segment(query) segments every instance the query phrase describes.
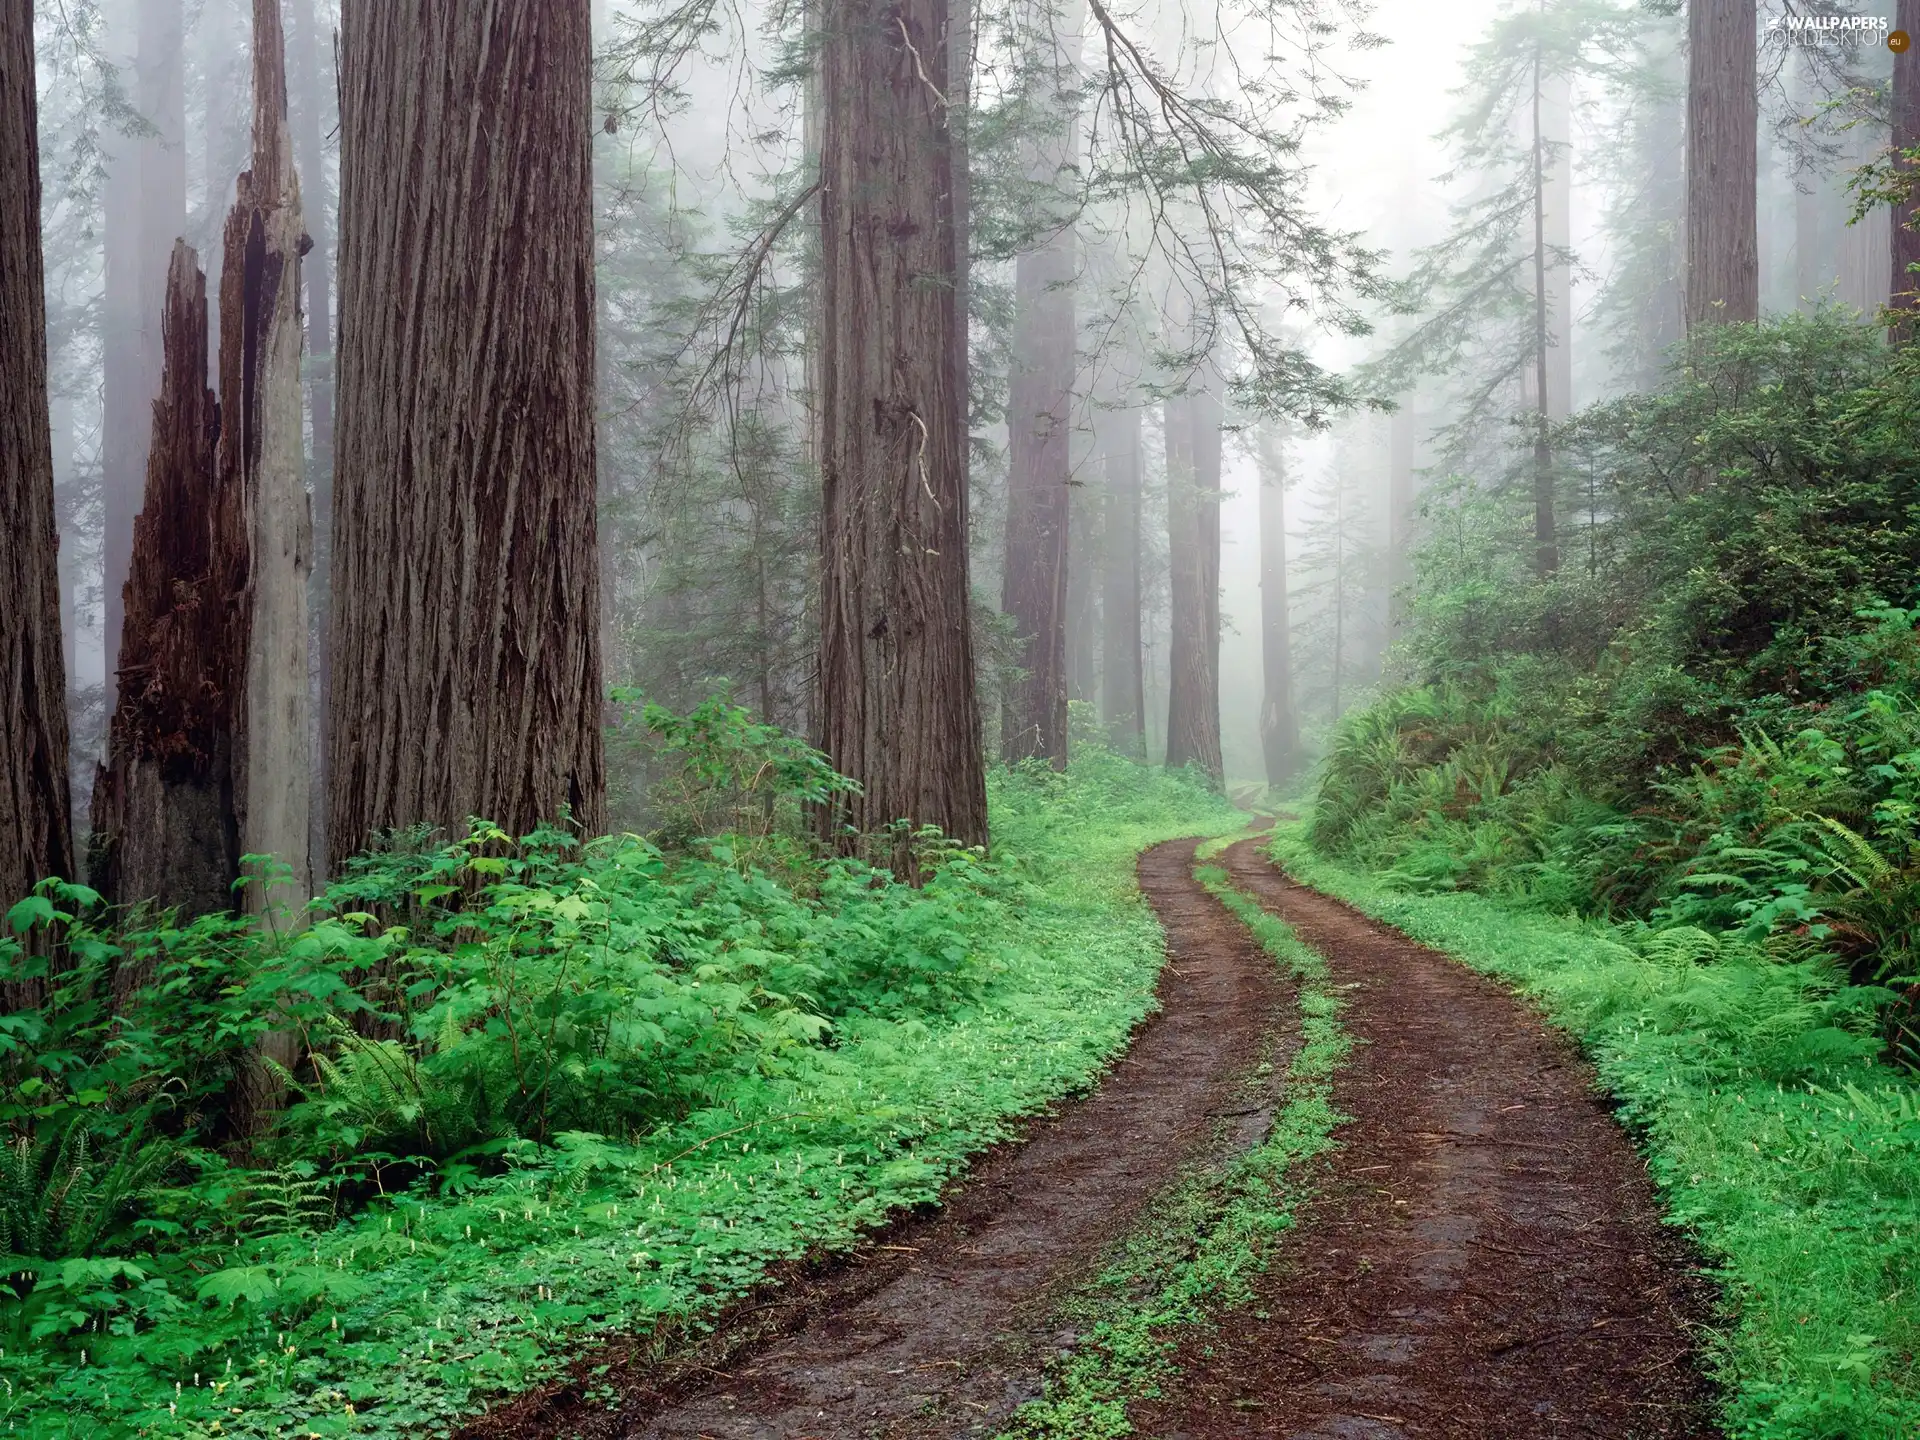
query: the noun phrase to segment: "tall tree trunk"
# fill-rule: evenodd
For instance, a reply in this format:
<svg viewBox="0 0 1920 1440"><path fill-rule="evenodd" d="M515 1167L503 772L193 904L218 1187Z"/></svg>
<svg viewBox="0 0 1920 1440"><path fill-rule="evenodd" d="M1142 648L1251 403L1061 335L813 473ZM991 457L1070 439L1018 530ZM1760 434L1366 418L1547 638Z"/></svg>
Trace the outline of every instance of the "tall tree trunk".
<svg viewBox="0 0 1920 1440"><path fill-rule="evenodd" d="M1224 783L1218 696L1220 411L1218 398L1203 387L1166 402L1170 586L1170 670L1166 764L1171 768L1198 765L1216 787Z"/></svg>
<svg viewBox="0 0 1920 1440"><path fill-rule="evenodd" d="M78 547L73 538L73 513L78 507L74 484L75 417L72 397L50 395L51 449L55 494L56 526L60 536L58 568L64 675L70 692L76 683L82 578L80 571Z"/></svg>
<svg viewBox="0 0 1920 1440"><path fill-rule="evenodd" d="M566 811L586 834L605 828L595 491L590 12L587 0L493 7L400 0L346 8L342 38L342 170L336 456L332 534L331 711L355 717L329 734L330 858L335 867L377 832L421 823L460 831L477 814L519 834Z"/></svg>
<svg viewBox="0 0 1920 1440"><path fill-rule="evenodd" d="M1415 517L1415 464L1417 427L1409 393L1391 416L1389 435L1388 524L1389 611L1391 625L1398 629L1406 617L1413 579L1412 539Z"/></svg>
<svg viewBox="0 0 1920 1440"><path fill-rule="evenodd" d="M1555 521L1555 479L1549 435L1551 420L1551 384L1547 237L1546 232L1547 183L1546 143L1543 128L1543 80L1540 51L1535 45L1532 120L1534 212L1535 360L1534 392L1537 409L1533 463L1533 491L1535 518L1535 571L1542 579L1553 574L1559 565Z"/></svg>
<svg viewBox="0 0 1920 1440"><path fill-rule="evenodd" d="M1547 387L1548 415L1554 422L1566 419L1573 409L1573 318L1571 265L1573 184L1572 119L1572 80L1566 73L1547 73L1542 80L1542 119L1544 155L1546 167L1544 206L1549 341Z"/></svg>
<svg viewBox="0 0 1920 1440"><path fill-rule="evenodd" d="M1009 762L1041 757L1058 769L1067 763L1067 580L1071 497L1070 412L1076 334L1072 290L1075 262L1072 230L1063 229L1016 260L1016 308L1009 416L1010 432L1006 553L1002 607L1013 622L1022 677L1010 687L1003 718L1002 753Z"/></svg>
<svg viewBox="0 0 1920 1440"><path fill-rule="evenodd" d="M969 609L968 518L956 291L960 263L953 186L955 149L947 114L950 46L946 0L846 0L831 13L820 48L822 286L821 429L822 511L821 648L818 695L821 749L862 788L833 806L825 821L836 838L871 833L899 820L936 826L967 845L987 840L985 781ZM892 851L895 865L913 874L911 847L897 839Z"/></svg>
<svg viewBox="0 0 1920 1440"><path fill-rule="evenodd" d="M42 878L75 875L69 798L68 735L48 392L33 16L32 0L0 0L0 583L6 599L0 606L0 841L0 906L10 906Z"/></svg>
<svg viewBox="0 0 1920 1440"><path fill-rule="evenodd" d="M1711 325L1758 319L1756 0L1691 0L1688 6L1689 57L1687 131L1686 312L1689 335Z"/></svg>
<svg viewBox="0 0 1920 1440"><path fill-rule="evenodd" d="M214 467L220 417L207 382L207 290L193 250L180 240L173 250L162 330L165 362L153 419L144 502L135 526L118 663L123 679L110 719L106 761L93 784L90 873L95 888L117 903L157 899L189 916L228 910L243 848L235 817L233 737L240 688L237 598L247 586L244 506Z"/></svg>
<svg viewBox="0 0 1920 1440"><path fill-rule="evenodd" d="M1890 303L1902 311L1915 310L1920 281L1911 268L1920 263L1920 229L1914 228L1914 212L1920 205L1920 195L1890 207ZM1911 50L1894 56L1892 87L1892 146L1896 155L1920 146L1920 56ZM1911 35L1920 34L1920 0L1898 0L1896 26ZM1905 320L1893 326L1892 337L1898 343L1911 337L1911 322ZM1898 161L1902 172L1913 173L1911 162Z"/></svg>
<svg viewBox="0 0 1920 1440"><path fill-rule="evenodd" d="M304 226L289 129L280 0L253 0L252 165L240 177L225 232L221 314L221 433L216 459L224 487L241 497L248 561L240 638L243 684L235 737L236 820L246 853L272 857L289 868L284 882L249 892L250 908L303 904L311 892L311 729L308 610L312 540L302 424L300 280Z"/></svg>
<svg viewBox="0 0 1920 1440"><path fill-rule="evenodd" d="M1010 444L1003 609L1012 620L1022 675L1009 692L1003 718L1002 753L1009 762L1042 757L1058 769L1067 764L1068 634L1067 608L1072 468L1071 411L1077 340L1073 286L1076 270L1075 233L1063 216L1038 244L1016 259L1014 341L1008 415ZM1044 227L1055 210L1070 211L1060 187L1077 149L1078 116L1060 97L1073 93L1078 60L1077 16L1061 27L1074 38L1062 41L1050 12L1030 15L1033 36L1046 36L1050 48L1040 81L1044 133L1030 144L1026 180L1042 198L1037 223Z"/></svg>
<svg viewBox="0 0 1920 1440"><path fill-rule="evenodd" d="M1285 506L1285 457L1275 437L1263 431L1260 437L1262 468L1259 511L1263 684L1260 729L1268 786L1277 790L1289 783L1300 767L1298 719L1293 696L1289 602L1288 597Z"/></svg>
<svg viewBox="0 0 1920 1440"><path fill-rule="evenodd" d="M312 853L319 868L326 858L326 738L328 730L329 658L329 574L333 455L332 252L330 225L331 204L322 126L326 98L318 64L319 36L313 0L292 0L294 25L290 55L292 76L298 94L297 147L303 194L303 214L312 246L301 263L306 293L308 395L312 433L311 484L313 527L310 609L316 674L313 697L315 742L312 754ZM316 884L325 879L323 867L314 877Z"/></svg>
<svg viewBox="0 0 1920 1440"><path fill-rule="evenodd" d="M1142 658L1142 506L1141 411L1130 403L1123 409L1101 409L1095 416L1095 436L1104 488L1101 599L1101 716L1114 744L1127 754L1144 760L1146 707Z"/></svg>
<svg viewBox="0 0 1920 1440"><path fill-rule="evenodd" d="M1097 705L1099 692L1098 663L1100 544L1100 515L1098 509L1085 503L1072 503L1069 521L1066 642L1067 693L1069 701ZM1088 458L1077 444L1073 467L1076 477L1083 472ZM1084 498L1084 481L1076 478L1071 485ZM1083 439L1083 432L1075 430L1075 440Z"/></svg>

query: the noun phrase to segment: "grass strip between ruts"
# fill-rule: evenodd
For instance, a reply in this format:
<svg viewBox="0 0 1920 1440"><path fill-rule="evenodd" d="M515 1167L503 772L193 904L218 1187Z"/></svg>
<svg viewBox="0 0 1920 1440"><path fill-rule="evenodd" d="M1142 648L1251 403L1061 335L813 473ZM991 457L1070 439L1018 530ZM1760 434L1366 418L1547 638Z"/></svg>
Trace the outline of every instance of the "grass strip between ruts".
<svg viewBox="0 0 1920 1440"><path fill-rule="evenodd" d="M1637 953L1606 923L1509 908L1476 893L1407 894L1313 853L1296 823L1278 829L1270 853L1292 876L1531 996L1551 1021L1580 1038L1646 1155L1670 1218L1690 1231L1713 1261L1726 1312L1726 1328L1709 1342L1710 1363L1723 1389L1723 1423L1733 1440L1914 1440L1920 1425L1920 1087L1887 1065L1857 1064L1818 1083L1782 1083L1741 1073L1742 1047L1760 1044L1764 1027L1810 1023L1786 1008L1762 1009L1750 990L1717 1002L1699 984L1716 982L1713 965L1684 968Z"/></svg>
<svg viewBox="0 0 1920 1440"><path fill-rule="evenodd" d="M1296 982L1300 1043L1288 1063L1271 1129L1262 1144L1219 1165L1191 1172L1153 1207L1149 1220L1119 1244L1111 1261L1062 1307L1062 1323L1078 1328L1074 1347L1051 1366L1043 1396L1022 1408L1002 1433L1002 1440L1102 1440L1131 1434L1128 1401L1157 1394L1174 1370L1174 1352L1183 1334L1254 1298L1250 1279L1271 1265L1276 1247L1293 1226L1309 1181L1306 1163L1334 1148L1332 1132L1341 1119L1332 1104L1332 1077L1351 1047L1325 961L1282 921L1233 888L1225 871L1204 864L1195 875ZM1271 1076L1263 1069L1248 1078L1257 1085Z"/></svg>

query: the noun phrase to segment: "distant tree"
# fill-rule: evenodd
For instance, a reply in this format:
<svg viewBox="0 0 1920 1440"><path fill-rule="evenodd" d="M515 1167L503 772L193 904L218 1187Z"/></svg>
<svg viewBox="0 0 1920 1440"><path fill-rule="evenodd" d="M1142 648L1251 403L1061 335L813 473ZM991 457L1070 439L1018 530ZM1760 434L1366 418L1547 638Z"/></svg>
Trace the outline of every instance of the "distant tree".
<svg viewBox="0 0 1920 1440"><path fill-rule="evenodd" d="M1287 478L1283 440L1263 427L1258 436L1261 620L1263 688L1259 725L1268 786L1277 790L1287 784L1301 768L1299 725L1294 690L1288 579L1285 493Z"/></svg>
<svg viewBox="0 0 1920 1440"><path fill-rule="evenodd" d="M1101 633L1101 718L1114 742L1124 753L1144 758L1146 711L1142 654L1142 412L1129 396L1097 405L1093 419L1095 451L1102 498L1100 601Z"/></svg>
<svg viewBox="0 0 1920 1440"><path fill-rule="evenodd" d="M333 523L328 845L335 864L392 826L462 827L477 814L518 832L566 813L588 834L605 825L595 468L590 9L587 0L491 7L398 1L346 7L341 42L340 313Z"/></svg>
<svg viewBox="0 0 1920 1440"><path fill-rule="evenodd" d="M1757 320L1759 307L1757 215L1758 108L1756 0L1691 0L1688 6L1687 204L1686 211L1686 317L1689 334L1708 325Z"/></svg>
<svg viewBox="0 0 1920 1440"><path fill-rule="evenodd" d="M1913 311L1920 280L1913 272L1920 263L1920 229L1914 228L1914 203L1910 200L1893 202L1889 207L1891 238L1890 302L1897 310ZM1920 55L1911 50L1894 58L1892 86L1892 155L1901 158L1920 147ZM1920 0L1898 0L1895 25L1910 35L1920 34ZM1894 325L1895 340L1905 340L1911 337L1911 322L1903 319ZM1913 162L1903 162L1910 169Z"/></svg>
<svg viewBox="0 0 1920 1440"><path fill-rule="evenodd" d="M0 412L0 652L0 906L11 905L43 877L75 875L70 815L65 671L62 652L60 590L49 410L33 13L31 0L0 0L0 258Z"/></svg>
<svg viewBox="0 0 1920 1440"><path fill-rule="evenodd" d="M1166 762L1169 767L1197 765L1217 787L1225 782L1219 704L1221 403L1216 376L1209 367L1187 393L1168 398L1164 408L1165 419L1171 622L1169 641L1170 667Z"/></svg>
<svg viewBox="0 0 1920 1440"><path fill-rule="evenodd" d="M826 817L835 836L871 834L897 821L934 826L967 845L987 840L985 779L969 605L968 496L963 465L955 285L959 263L954 203L947 0L845 0L819 40L821 277L820 460L823 484L819 691L820 743L834 766L861 785ZM912 872L912 849L903 842L892 848L895 866Z"/></svg>
<svg viewBox="0 0 1920 1440"><path fill-rule="evenodd" d="M1030 48L1035 53L1025 87L1030 91L1024 177L1034 238L1016 258L1014 337L1008 416L1009 438L1008 500L1002 606L1013 622L1023 674L1008 697L1003 718L1002 752L1007 761L1041 757L1058 768L1067 764L1068 630L1067 602L1073 468L1072 427L1077 360L1074 291L1077 266L1071 176L1078 146L1079 16L1069 16L1057 30L1051 10L1029 5Z"/></svg>

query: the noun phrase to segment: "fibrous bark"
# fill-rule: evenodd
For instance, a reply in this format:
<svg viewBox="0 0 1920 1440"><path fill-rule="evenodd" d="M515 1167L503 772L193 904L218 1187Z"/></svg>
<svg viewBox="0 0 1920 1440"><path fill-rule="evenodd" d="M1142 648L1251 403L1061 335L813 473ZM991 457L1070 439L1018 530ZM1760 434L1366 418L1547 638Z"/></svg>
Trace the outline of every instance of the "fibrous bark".
<svg viewBox="0 0 1920 1440"><path fill-rule="evenodd" d="M1689 334L1711 325L1758 319L1756 0L1691 0L1688 6L1687 215L1686 317Z"/></svg>
<svg viewBox="0 0 1920 1440"><path fill-rule="evenodd" d="M820 745L836 767L863 787L832 808L825 821L834 837L870 834L897 821L933 825L968 845L987 838L984 770L968 601L968 498L960 443L964 398L957 375L956 222L948 116L948 9L945 0L846 0L828 13L820 46L822 287L821 423L822 517ZM910 846L894 844L893 862L911 872Z"/></svg>
<svg viewBox="0 0 1920 1440"><path fill-rule="evenodd" d="M1920 229L1914 228L1914 212L1920 205L1920 195L1891 207L1890 230L1890 303L1902 312L1916 309L1916 291L1920 289L1920 278L1911 271L1920 261ZM1920 145L1920 54L1911 50L1894 56L1892 87L1892 146L1896 157ZM1898 0L1895 26L1911 35L1920 33L1920 0ZM1894 340L1909 339L1912 325L1908 320L1893 326ZM1901 173L1912 173L1911 162L1895 159Z"/></svg>
<svg viewBox="0 0 1920 1440"><path fill-rule="evenodd" d="M227 910L242 848L235 816L232 757L238 662L236 597L246 585L243 509L237 496L222 486L213 463L219 424L216 400L207 387L206 282L191 248L179 240L173 250L162 327L165 359L160 392L155 401L144 503L135 523L118 665L122 678L109 728L107 758L94 784L90 872L95 888L114 901L159 899L189 915Z"/></svg>
<svg viewBox="0 0 1920 1440"><path fill-rule="evenodd" d="M1096 412L1095 437L1104 489L1104 525L1101 593L1102 719L1117 748L1137 758L1145 758L1145 705L1141 608L1142 487L1141 482L1141 411L1132 406Z"/></svg>
<svg viewBox="0 0 1920 1440"><path fill-rule="evenodd" d="M0 799L0 910L10 905L45 876L74 876L69 800L68 738L47 378L46 333L32 5L29 0L0 0L0 595Z"/></svg>
<svg viewBox="0 0 1920 1440"><path fill-rule="evenodd" d="M1298 719L1293 697L1290 619L1288 595L1285 506L1285 462L1280 446L1271 435L1261 435L1263 471L1260 493L1260 569L1263 682L1260 729L1268 786L1278 789L1291 780L1300 767Z"/></svg>
<svg viewBox="0 0 1920 1440"><path fill-rule="evenodd" d="M1221 436L1220 399L1203 385L1168 401L1165 407L1169 533L1170 633L1170 676L1166 762L1169 767L1198 765L1217 787L1224 782L1218 690Z"/></svg>
<svg viewBox="0 0 1920 1440"><path fill-rule="evenodd" d="M337 405L332 552L328 843L335 867L378 832L418 824L460 830L477 814L519 834L565 813L587 834L605 827L595 490L590 8L586 0L513 5L397 0L343 12Z"/></svg>

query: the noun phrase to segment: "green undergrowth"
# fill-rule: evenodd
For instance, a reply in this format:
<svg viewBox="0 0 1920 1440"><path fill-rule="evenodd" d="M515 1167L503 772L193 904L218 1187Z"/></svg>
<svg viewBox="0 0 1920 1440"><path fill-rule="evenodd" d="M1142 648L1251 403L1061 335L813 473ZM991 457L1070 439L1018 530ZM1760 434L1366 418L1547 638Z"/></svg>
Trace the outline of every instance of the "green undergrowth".
<svg viewBox="0 0 1920 1440"><path fill-rule="evenodd" d="M1909 1440L1920 1431L1920 1088L1910 1076L1876 1060L1873 1007L1828 959L1788 960L1738 938L1688 927L1655 930L1517 909L1476 893L1413 894L1314 854L1297 825L1279 831L1271 852L1293 875L1529 994L1556 1023L1582 1039L1627 1123L1640 1138L1671 1219L1698 1238L1722 1287L1726 1324L1711 1342L1711 1361L1724 1391L1724 1425L1735 1440Z"/></svg>
<svg viewBox="0 0 1920 1440"><path fill-rule="evenodd" d="M597 1335L637 1334L668 1351L785 1259L841 1251L901 1209L930 1203L973 1154L1011 1133L1013 1122L1091 1084L1151 1005L1162 934L1133 882L1136 853L1163 838L1233 830L1243 818L1186 780L1089 748L1067 772L999 773L991 783L996 849L964 882L903 895L879 879L811 879L807 887L760 863L711 845L707 859L652 856L643 874L571 861L535 886L505 861L483 899L450 921L442 949L407 951L436 965L408 1042L337 1039L327 1079L304 1082L298 1121L276 1169L230 1170L186 1130L153 1163L176 1167L167 1189L85 1149L92 1130L73 1124L65 1152L35 1139L33 1095L23 1097L0 1193L45 1198L68 1172L89 1186L88 1213L121 1218L110 1248L6 1231L13 1296L0 1301L0 1430L35 1435L423 1435L445 1430L488 1398L550 1376ZM522 1104L519 1123L486 1116L504 1138L462 1155L445 1155L460 1093ZM352 1171L355 1136L375 1120L440 1152ZM537 1107L523 1082L490 1088L492 1069L532 1048L549 1058ZM38 1065L40 1096L56 1092L77 1058L18 1046L13 1066ZM336 972L312 966L274 992L312 998ZM244 1220L209 1221L226 1184L245 1194ZM60 1104L112 1108L112 1095L73 1083ZM307 946L340 944L361 922L347 914ZM205 926L155 945L199 955ZM821 989L838 977L867 986L856 1002ZM495 944L486 925L508 899L515 917ZM620 926L621 905L639 907L644 934ZM183 1153L205 1172L189 1184L176 1173ZM582 1124L596 1114L635 1116L619 1127ZM187 1211L150 1204L153 1194L191 1199ZM938 978L937 1004L921 1000L921 976ZM339 1098L356 1094L378 1113L362 1115ZM537 978L545 1001L513 991Z"/></svg>
<svg viewBox="0 0 1920 1440"><path fill-rule="evenodd" d="M1063 1307L1063 1320L1078 1330L1075 1347L1050 1368L1043 1397L1020 1409L1001 1440L1103 1440L1132 1434L1128 1402L1156 1395L1174 1369L1177 1345L1226 1310L1254 1302L1253 1278L1269 1266L1276 1246L1292 1227L1307 1184L1306 1164L1333 1147L1332 1075L1350 1048L1325 962L1285 924L1233 888L1225 871L1203 864L1196 875L1296 982L1301 1042L1288 1061L1270 1134L1257 1148L1189 1174L1152 1208L1144 1224L1120 1244L1112 1260ZM1271 1059L1247 1079L1262 1090L1271 1084Z"/></svg>

